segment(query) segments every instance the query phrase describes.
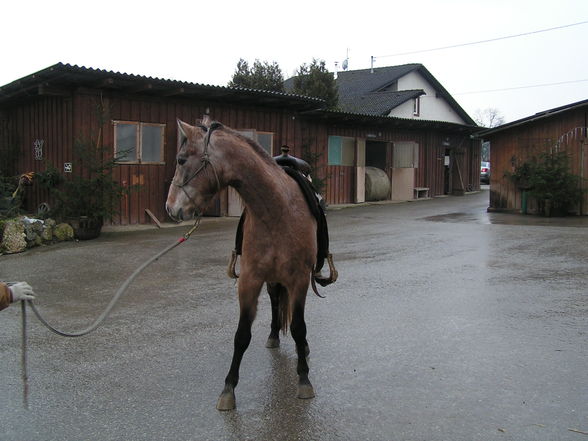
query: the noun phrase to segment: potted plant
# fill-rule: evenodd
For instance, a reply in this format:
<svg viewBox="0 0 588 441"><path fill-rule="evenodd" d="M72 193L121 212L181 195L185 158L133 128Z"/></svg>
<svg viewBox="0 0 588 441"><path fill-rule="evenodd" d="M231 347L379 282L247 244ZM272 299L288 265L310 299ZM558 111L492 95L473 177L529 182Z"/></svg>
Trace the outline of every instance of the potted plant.
<svg viewBox="0 0 588 441"><path fill-rule="evenodd" d="M55 212L60 217L72 225L76 238L83 240L95 238L100 234L104 220L110 219L117 213L121 198L128 193L129 188L125 187L115 180L112 172L116 166L117 156L109 158L104 148L82 139L77 139L74 144L74 153L81 171L62 181L53 191L55 198L56 207Z"/></svg>

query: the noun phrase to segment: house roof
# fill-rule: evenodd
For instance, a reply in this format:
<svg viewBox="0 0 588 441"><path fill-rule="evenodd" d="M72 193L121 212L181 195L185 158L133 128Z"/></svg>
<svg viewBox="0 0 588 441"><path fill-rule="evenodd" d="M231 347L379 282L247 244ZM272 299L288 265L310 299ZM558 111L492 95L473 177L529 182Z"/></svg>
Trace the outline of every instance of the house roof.
<svg viewBox="0 0 588 441"><path fill-rule="evenodd" d="M405 65L382 67L378 68L338 72L337 83L339 91L339 100L342 110L354 112L358 110L356 102L364 102L360 107L363 112L371 114L384 114L406 101L420 95L414 95L415 91L406 91L406 95L395 95L386 89L404 76L415 71L422 75L436 91L437 95L443 97L451 107L464 121L468 125L477 125L474 121L430 72L422 64L414 63ZM383 100L391 98L390 106L383 106ZM375 95L384 94L381 99L375 99Z"/></svg>
<svg viewBox="0 0 588 441"><path fill-rule="evenodd" d="M419 67L425 67L419 64L406 64L406 65L382 67L371 69L344 71L339 72L336 80L339 90L340 96L361 96L370 93L377 92L392 84L402 77L415 70Z"/></svg>
<svg viewBox="0 0 588 441"><path fill-rule="evenodd" d="M496 127L481 131L476 134L476 138L483 138L493 134L519 126L550 117L560 113L582 107L588 106L588 99L580 101L537 113L533 115Z"/></svg>
<svg viewBox="0 0 588 441"><path fill-rule="evenodd" d="M395 91L371 92L360 96L352 97L348 96L344 97L340 97L339 102L340 107L346 111L356 113L379 115L388 115L391 110L408 101L424 94L424 90L408 90L404 91Z"/></svg>
<svg viewBox="0 0 588 441"><path fill-rule="evenodd" d="M289 107L301 111L322 107L324 103L322 99L285 93L244 88L216 86L136 75L91 68L68 64L58 63L45 69L0 87L0 104L8 103L16 99L30 96L70 94L73 88L82 87L115 90L127 93L138 93L155 96L198 98L208 99L217 101L221 99L236 103L282 107Z"/></svg>

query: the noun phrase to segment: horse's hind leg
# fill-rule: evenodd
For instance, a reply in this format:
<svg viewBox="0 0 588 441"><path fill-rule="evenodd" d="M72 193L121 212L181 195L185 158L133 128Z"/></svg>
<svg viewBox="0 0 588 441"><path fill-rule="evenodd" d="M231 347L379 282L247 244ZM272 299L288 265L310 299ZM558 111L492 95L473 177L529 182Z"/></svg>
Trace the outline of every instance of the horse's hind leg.
<svg viewBox="0 0 588 441"><path fill-rule="evenodd" d="M238 383L239 379L239 369L243 356L251 341L251 327L256 314L257 305L257 301L261 287L261 283L258 284L250 283L248 287L241 277L239 285L240 317L238 327L234 339L234 351L231 365L225 380L225 386L219 397L217 404L217 409L222 411L235 409L236 405L234 390Z"/></svg>
<svg viewBox="0 0 588 441"><path fill-rule="evenodd" d="M303 399L313 398L315 395L313 387L308 377L309 371L307 360L308 346L306 338L306 325L304 319L304 297L295 301L293 307L292 322L290 327L292 335L295 341L298 359L297 368L297 372L299 377L297 397Z"/></svg>
<svg viewBox="0 0 588 441"><path fill-rule="evenodd" d="M276 283L268 283L267 288L271 303L272 317L270 334L267 340L266 345L267 348L276 348L280 346L280 341L279 332L282 326L280 314L280 298L282 290L286 290L283 285Z"/></svg>

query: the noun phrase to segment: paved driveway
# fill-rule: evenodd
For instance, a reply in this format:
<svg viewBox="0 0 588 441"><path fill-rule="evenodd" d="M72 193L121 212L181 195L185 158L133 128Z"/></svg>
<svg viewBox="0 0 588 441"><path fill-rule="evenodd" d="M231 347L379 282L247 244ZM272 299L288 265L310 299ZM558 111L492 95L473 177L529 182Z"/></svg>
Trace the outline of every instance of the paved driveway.
<svg viewBox="0 0 588 441"><path fill-rule="evenodd" d="M341 277L336 284L323 290L326 300L308 295L307 320L311 350L310 375L317 393L315 400L296 400L295 347L288 336L277 351L264 348L271 316L267 295L261 296L252 342L242 364L236 411L221 414L214 409L230 362L238 312L234 283L224 275L236 225L235 219L210 219L193 238L154 264L125 295L107 323L95 333L79 339L64 339L50 333L30 318L30 411L21 409L19 307L0 312L0 372L0 440L14 440L438 440L583 440L588 430L588 219L546 219L486 213L488 191L476 194L408 203L358 207L328 212L332 248ZM106 233L96 240L36 249L23 254L0 257L0 279L26 279L38 290L38 307L63 328L81 328L100 312L119 285L146 259L182 235L184 227L159 230Z"/></svg>

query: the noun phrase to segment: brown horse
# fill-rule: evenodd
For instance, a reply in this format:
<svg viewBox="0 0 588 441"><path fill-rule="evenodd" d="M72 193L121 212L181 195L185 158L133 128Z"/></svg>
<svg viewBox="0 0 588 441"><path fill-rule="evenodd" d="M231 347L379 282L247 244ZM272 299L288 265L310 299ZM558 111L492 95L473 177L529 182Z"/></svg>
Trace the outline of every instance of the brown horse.
<svg viewBox="0 0 588 441"><path fill-rule="evenodd" d="M272 308L271 332L266 347L279 346L279 330L285 331L289 325L297 349L298 398L307 399L314 397L314 390L308 377L309 369L306 357L308 353L304 315L306 297L317 258L317 223L297 183L256 143L228 128L205 117L200 125L192 126L178 120L179 136L179 149L174 180L169 190L166 206L168 214L177 221L187 220L202 212L217 192L228 186L235 188L244 201L246 213L243 226L242 252L238 285L240 316L234 340L234 353L223 391L218 399L217 410L230 410L235 408L234 389L238 383L241 360L251 340L251 327L256 315L258 299L263 284L267 282Z"/></svg>

